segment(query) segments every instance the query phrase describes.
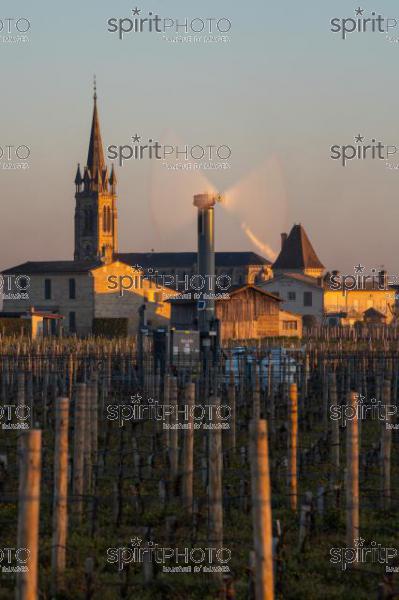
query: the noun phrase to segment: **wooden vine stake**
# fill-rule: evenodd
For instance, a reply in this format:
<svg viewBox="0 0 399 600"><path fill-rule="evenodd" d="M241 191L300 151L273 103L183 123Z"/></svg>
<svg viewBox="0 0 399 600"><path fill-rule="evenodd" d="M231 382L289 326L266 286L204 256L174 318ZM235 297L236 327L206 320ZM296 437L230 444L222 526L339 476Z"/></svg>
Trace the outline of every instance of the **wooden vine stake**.
<svg viewBox="0 0 399 600"><path fill-rule="evenodd" d="M274 600L273 546L271 500L268 445L267 421L262 419L252 421L250 426L251 450L251 474L253 527L255 558L255 600Z"/></svg>
<svg viewBox="0 0 399 600"><path fill-rule="evenodd" d="M290 428L288 442L289 446L288 451L289 451L288 462L288 481L290 504L291 510L296 511L297 509L297 447L298 425L298 403L297 384L293 382L290 386L289 401L289 410Z"/></svg>
<svg viewBox="0 0 399 600"><path fill-rule="evenodd" d="M76 519L80 523L82 519L84 482L83 475L84 471L85 429L86 403L86 384L80 382L76 387L74 422L74 445L73 468L73 491L75 506Z"/></svg>
<svg viewBox="0 0 399 600"><path fill-rule="evenodd" d="M230 372L230 378L228 388L228 402L230 410L230 426L228 432L228 450L235 453L236 447L236 392L234 374L233 369Z"/></svg>
<svg viewBox="0 0 399 600"><path fill-rule="evenodd" d="M175 487L178 475L178 460L179 456L178 439L178 430L177 428L179 415L178 414L178 395L177 380L175 377L171 377L169 381L170 385L170 392L169 400L172 413L170 416L170 423L172 427L169 433L169 450L170 472L171 486L174 491Z"/></svg>
<svg viewBox="0 0 399 600"><path fill-rule="evenodd" d="M209 430L209 467L208 465L209 478L208 501L209 543L212 548L222 549L223 545L223 501L222 478L222 432L220 428L220 397L212 396L209 401L212 406L212 422L213 428ZM221 574L215 573L215 579L221 579Z"/></svg>
<svg viewBox="0 0 399 600"><path fill-rule="evenodd" d="M52 554L51 558L52 578L52 592L54 596L62 586L62 580L65 569L66 563L67 521L68 467L68 432L69 410L69 398L62 397L57 399L56 404L55 443L54 478L53 519Z"/></svg>
<svg viewBox="0 0 399 600"><path fill-rule="evenodd" d="M382 505L383 509L387 510L390 508L391 500L391 460L392 438L392 431L391 427L392 419L392 414L391 409L394 408L391 404L391 384L389 380L384 380L383 397L383 404L385 405L385 409L384 413L386 418L382 421L381 440L381 464L382 486Z"/></svg>
<svg viewBox="0 0 399 600"><path fill-rule="evenodd" d="M354 416L347 420L346 441L346 536L347 546L351 548L355 548L355 541L359 536L359 444L358 429L357 400L358 396L356 392L350 391L347 396L347 406L352 409L347 411Z"/></svg>
<svg viewBox="0 0 399 600"><path fill-rule="evenodd" d="M16 600L38 600L38 550L39 528L40 491L41 473L41 430L32 430L21 434L21 445L22 455L20 465L19 498L18 511L18 548L20 557L27 556L26 571L17 573Z"/></svg>
<svg viewBox="0 0 399 600"><path fill-rule="evenodd" d="M340 460L340 441L338 413L338 405L337 392L336 377L335 373L331 373L329 377L329 383L330 387L329 391L330 395L331 427L331 459L333 472L332 473L332 478L334 482L337 482L339 474Z"/></svg>
<svg viewBox="0 0 399 600"><path fill-rule="evenodd" d="M186 409L188 417L187 423L188 427L184 432L183 449L183 462L182 485L183 506L186 512L191 515L193 507L193 460L194 438L194 418L195 392L195 383L187 383L185 390L185 395Z"/></svg>

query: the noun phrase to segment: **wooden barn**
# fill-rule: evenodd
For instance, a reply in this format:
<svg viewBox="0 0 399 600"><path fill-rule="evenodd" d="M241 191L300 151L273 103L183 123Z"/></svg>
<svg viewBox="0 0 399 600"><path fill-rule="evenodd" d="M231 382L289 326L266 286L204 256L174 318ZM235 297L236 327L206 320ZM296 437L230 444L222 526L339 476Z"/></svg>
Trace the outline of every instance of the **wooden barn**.
<svg viewBox="0 0 399 600"><path fill-rule="evenodd" d="M228 294L223 295L215 300L215 308L216 318L220 320L221 341L231 339L249 339L278 336L302 336L302 321L299 315L280 310L280 298L251 284L247 284L230 290ZM171 306L171 327L178 329L197 329L197 302L191 293L170 300Z"/></svg>

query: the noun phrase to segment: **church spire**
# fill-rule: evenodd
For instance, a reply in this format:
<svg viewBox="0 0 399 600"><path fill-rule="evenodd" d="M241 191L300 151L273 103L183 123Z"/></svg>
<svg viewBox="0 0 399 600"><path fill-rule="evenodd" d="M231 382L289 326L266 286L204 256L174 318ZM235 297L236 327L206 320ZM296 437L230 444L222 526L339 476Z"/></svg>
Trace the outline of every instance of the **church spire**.
<svg viewBox="0 0 399 600"><path fill-rule="evenodd" d="M105 164L101 134L100 129L97 105L97 97L96 80L94 76L94 94L93 96L94 104L92 122L90 139L87 162L87 166L93 178L95 179L98 171L101 175L105 166Z"/></svg>
<svg viewBox="0 0 399 600"><path fill-rule="evenodd" d="M75 196L75 245L74 260L81 260L102 261L107 264L112 261L118 247L118 228L116 182L114 169L109 173L105 162L99 123L97 107L97 98L96 83L94 79L94 107L87 164L82 172L78 165L75 180L76 191Z"/></svg>

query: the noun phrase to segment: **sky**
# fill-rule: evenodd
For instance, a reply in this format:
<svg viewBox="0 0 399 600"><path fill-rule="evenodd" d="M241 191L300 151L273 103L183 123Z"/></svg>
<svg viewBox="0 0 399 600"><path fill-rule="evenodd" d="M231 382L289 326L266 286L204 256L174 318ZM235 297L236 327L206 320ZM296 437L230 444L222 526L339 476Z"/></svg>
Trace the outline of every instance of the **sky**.
<svg viewBox="0 0 399 600"><path fill-rule="evenodd" d="M215 207L217 251L253 250L273 259L280 246L280 233L301 222L325 267L351 273L358 262L370 268L382 265L391 273L398 273L396 257L399 187L399 150L397 60L399 53L399 26L390 30L391 39L379 32L350 33L344 41L339 33L331 33L331 19L355 18L355 8L399 21L399 9L393 1L350 3L338 0L333 3L254 0L249 4L227 1L159 0L107 2L103 0L64 3L3 0L0 9L0 37L5 33L7 19L28 19L30 25L27 42L15 43L0 42L1 77L0 153L7 146L29 147L29 169L13 170L0 168L0 269L31 260L72 259L73 253L74 180L77 162L86 163L92 110L93 77L96 73L99 112L104 146L131 144L132 135L180 146L228 146L232 152L225 169L169 170L156 160L128 161L118 169L119 251L180 251L196 249L195 210L192 205L192 195L211 189L223 193L224 201ZM127 33L122 41L107 29L107 19L131 18L136 5L144 17L150 12L172 20L216 18L231 21L227 42L170 42L159 33ZM398 145L397 161L393 155L388 168L385 160L350 160L345 167L331 157L331 146L353 145L356 135L392 146Z"/></svg>

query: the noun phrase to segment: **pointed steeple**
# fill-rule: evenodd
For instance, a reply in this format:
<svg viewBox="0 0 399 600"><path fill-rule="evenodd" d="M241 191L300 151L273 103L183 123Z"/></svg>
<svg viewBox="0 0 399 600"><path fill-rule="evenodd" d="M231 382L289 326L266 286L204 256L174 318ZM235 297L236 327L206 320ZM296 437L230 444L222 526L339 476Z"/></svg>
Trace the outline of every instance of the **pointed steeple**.
<svg viewBox="0 0 399 600"><path fill-rule="evenodd" d="M116 174L114 168L114 164L112 164L111 169L110 177L109 179L109 183L113 191L114 192L116 188L117 180Z"/></svg>
<svg viewBox="0 0 399 600"><path fill-rule="evenodd" d="M102 173L102 188L104 191L108 191L108 168L109 167L105 166Z"/></svg>
<svg viewBox="0 0 399 600"><path fill-rule="evenodd" d="M100 129L97 105L97 100L96 81L94 78L94 96L93 94L94 104L92 122L90 139L87 162L87 166L93 178L96 178L97 172L102 174L105 164L101 134Z"/></svg>
<svg viewBox="0 0 399 600"><path fill-rule="evenodd" d="M80 165L78 162L77 170L75 178L75 185L79 188L83 181L80 169Z"/></svg>

